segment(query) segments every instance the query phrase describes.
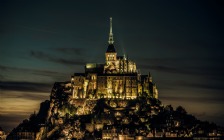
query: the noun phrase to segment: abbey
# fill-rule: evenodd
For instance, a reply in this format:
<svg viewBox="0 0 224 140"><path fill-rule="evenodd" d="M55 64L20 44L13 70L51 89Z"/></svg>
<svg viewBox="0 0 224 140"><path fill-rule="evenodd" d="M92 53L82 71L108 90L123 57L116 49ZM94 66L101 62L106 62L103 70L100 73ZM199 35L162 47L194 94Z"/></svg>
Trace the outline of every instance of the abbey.
<svg viewBox="0 0 224 140"><path fill-rule="evenodd" d="M41 103L39 112L31 115L29 120L25 120L7 136L7 140L27 139L44 140L64 140L83 139L88 140L92 139L101 140L141 140L162 138L177 139L188 137L185 139L193 139L193 137L205 137L222 139L224 129L218 127L213 123L202 122L198 120L193 116L187 113L183 107L179 106L175 111L171 105L165 107L158 98L158 92L155 85L153 84L151 75L141 75L137 70L136 63L132 61L124 55L118 57L114 44L112 29L112 18L110 18L110 28L108 46L105 53L105 64L91 63L85 64L85 73L76 73L71 77L71 81L61 82L55 82L51 92L50 99Z"/></svg>
<svg viewBox="0 0 224 140"><path fill-rule="evenodd" d="M114 43L112 29L112 18L110 18L110 28L108 46L105 53L105 64L91 63L87 63L85 66L85 73L75 73L71 78L72 98L76 99L83 98L93 99L106 98L115 98L130 99L134 99L145 94L153 98L158 99L158 91L156 87L157 86L153 84L151 74L146 75L142 75L137 71L137 67L135 62L131 60L124 55L122 56L118 56L115 48Z"/></svg>

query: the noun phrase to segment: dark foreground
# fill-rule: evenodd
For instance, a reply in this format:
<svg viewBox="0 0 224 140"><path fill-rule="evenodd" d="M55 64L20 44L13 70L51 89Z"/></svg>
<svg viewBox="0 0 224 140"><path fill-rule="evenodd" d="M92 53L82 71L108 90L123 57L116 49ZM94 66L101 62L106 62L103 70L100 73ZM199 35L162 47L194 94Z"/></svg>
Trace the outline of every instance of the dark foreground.
<svg viewBox="0 0 224 140"><path fill-rule="evenodd" d="M186 137L181 138L179 137L174 138L176 137L172 137L168 138L149 138L145 140L224 140L224 137L190 137L192 138Z"/></svg>

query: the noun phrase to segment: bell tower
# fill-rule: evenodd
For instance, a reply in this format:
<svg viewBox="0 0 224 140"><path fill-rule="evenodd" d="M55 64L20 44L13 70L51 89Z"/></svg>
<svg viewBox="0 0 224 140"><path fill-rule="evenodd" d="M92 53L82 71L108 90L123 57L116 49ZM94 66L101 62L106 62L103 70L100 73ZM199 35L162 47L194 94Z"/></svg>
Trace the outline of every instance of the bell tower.
<svg viewBox="0 0 224 140"><path fill-rule="evenodd" d="M113 44L114 43L112 29L112 17L110 17L110 27L109 38L108 42L109 44L106 51L105 56L106 65L110 65L114 63L116 61L117 57L117 53Z"/></svg>

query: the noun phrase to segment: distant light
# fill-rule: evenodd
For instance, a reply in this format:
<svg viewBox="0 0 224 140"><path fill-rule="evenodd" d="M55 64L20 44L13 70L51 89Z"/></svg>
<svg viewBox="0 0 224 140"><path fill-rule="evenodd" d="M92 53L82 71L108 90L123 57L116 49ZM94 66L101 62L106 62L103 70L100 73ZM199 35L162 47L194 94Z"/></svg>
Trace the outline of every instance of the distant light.
<svg viewBox="0 0 224 140"><path fill-rule="evenodd" d="M94 68L96 68L96 64L94 63L87 63L86 66L87 69Z"/></svg>

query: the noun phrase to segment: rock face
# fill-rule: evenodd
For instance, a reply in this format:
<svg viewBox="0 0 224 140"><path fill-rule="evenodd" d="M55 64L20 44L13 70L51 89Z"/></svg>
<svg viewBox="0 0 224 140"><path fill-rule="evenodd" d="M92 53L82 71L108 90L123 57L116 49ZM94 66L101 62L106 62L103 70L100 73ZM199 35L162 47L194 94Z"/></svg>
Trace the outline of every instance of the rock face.
<svg viewBox="0 0 224 140"><path fill-rule="evenodd" d="M66 90L66 83L55 83L51 94L48 112L48 114L46 117L46 123L42 126L40 130L37 134L37 139L73 139L71 138L82 139L88 137L104 139L111 139L114 137L125 135L132 137L139 135L147 135L151 129L149 126L151 125L151 118L156 115L157 115L160 110L162 110L161 102L157 99L151 98L146 94L135 99L113 98L87 99L73 99L67 91L71 89L67 88Z"/></svg>
<svg viewBox="0 0 224 140"><path fill-rule="evenodd" d="M55 83L51 94L49 107L48 114L46 118L46 124L43 128L45 133L38 133L38 138L41 139L47 139L45 138L54 139L61 138L66 139L70 139L74 138L79 139L86 137L103 138L108 138L117 137L124 134L132 136L136 135L140 135L139 129L142 129L142 131L149 130L150 118L155 115L160 111L162 107L160 101L154 98L151 98L146 94L135 99L113 98L87 99L88 98L75 99L71 98L71 94L68 94L70 89L64 87L67 87L66 83Z"/></svg>
<svg viewBox="0 0 224 140"><path fill-rule="evenodd" d="M73 99L69 93L70 88L67 88L66 82L63 83L55 83L50 97L50 101L46 101L41 103L39 112L30 116L29 120L25 120L15 129L10 134L7 139L34 139L38 140L47 139L111 139L142 139L154 137L178 137L209 136L221 136L223 133L223 128L219 127L214 124L211 124L207 122L202 122L198 120L193 116L188 114L184 108L180 106L175 109L170 105L164 107L158 99L152 98L146 93L134 99L116 98L84 99Z"/></svg>

